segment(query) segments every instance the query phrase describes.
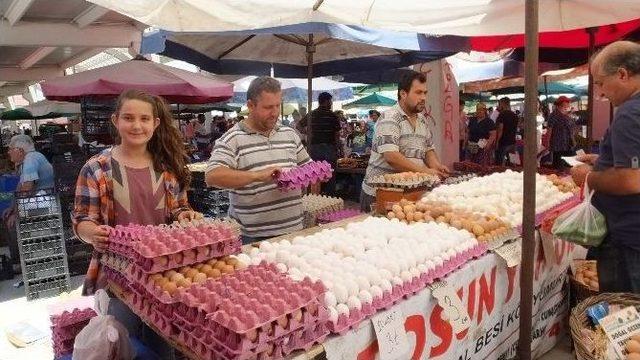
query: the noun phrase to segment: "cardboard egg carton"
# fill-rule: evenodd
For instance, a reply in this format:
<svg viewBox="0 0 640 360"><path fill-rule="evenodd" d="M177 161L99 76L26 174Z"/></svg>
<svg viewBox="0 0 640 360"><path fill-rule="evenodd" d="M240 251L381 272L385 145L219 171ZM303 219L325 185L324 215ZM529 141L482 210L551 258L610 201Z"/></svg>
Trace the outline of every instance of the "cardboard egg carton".
<svg viewBox="0 0 640 360"><path fill-rule="evenodd" d="M109 250L127 256L136 262L146 272L153 273L193 264L215 257L219 257L239 252L241 245L241 241L237 230L221 222L213 224L201 224L188 227L164 226L142 226L138 225L118 226L111 231L110 238Z"/></svg>
<svg viewBox="0 0 640 360"><path fill-rule="evenodd" d="M179 293L192 285L211 279L215 280L248 266L234 257L222 257L224 258L213 259L190 266L185 266L175 270L171 270L150 274L146 272L136 264L132 264L128 270L127 275L131 281L141 285L149 294L165 304L172 304L176 302L180 299ZM171 286L172 291L167 291L165 284L167 282L175 282L175 289Z"/></svg>
<svg viewBox="0 0 640 360"><path fill-rule="evenodd" d="M440 183L440 179L434 175L423 173L400 173L398 174L392 174L380 175L372 178L368 183L373 187L388 188L411 189L425 186L429 188L433 188Z"/></svg>
<svg viewBox="0 0 640 360"><path fill-rule="evenodd" d="M438 265L433 269L400 284L393 285L390 291L383 291L382 296L374 297L371 304L362 304L360 308L353 309L349 308L349 315L340 314L336 323L328 321L328 327L331 332L342 335L351 329L355 328L359 323L368 318L380 310L389 309L400 301L413 295L422 290L432 283L437 279L443 278L452 272L461 267L473 258L480 257L488 251L488 247L484 244L478 244L474 247L462 252Z"/></svg>
<svg viewBox="0 0 640 360"><path fill-rule="evenodd" d="M303 189L309 186L309 185L327 181L331 179L333 171L331 164L325 161L313 161L307 164L282 171L276 175L275 180L279 188L283 190L288 190Z"/></svg>
<svg viewBox="0 0 640 360"><path fill-rule="evenodd" d="M50 318L52 324L51 328L52 332L52 338L54 353L56 358L72 353L75 340L78 333L87 325L91 318L97 316L96 312L91 308L79 309L75 308L72 312L66 311L59 314L53 315Z"/></svg>
<svg viewBox="0 0 640 360"><path fill-rule="evenodd" d="M182 293L181 304L177 305L176 315L188 323L205 326L212 331L214 339L232 352L240 352L247 351L308 325L326 320L326 310L318 298L324 294L324 286L320 283L306 279L300 282L295 282L280 272L272 265L262 263L228 275L216 281L209 280L203 285L193 286Z"/></svg>
<svg viewBox="0 0 640 360"><path fill-rule="evenodd" d="M341 209L343 210L334 211L321 214L317 216L317 220L318 224L322 224L334 222L361 215L363 213L357 209Z"/></svg>

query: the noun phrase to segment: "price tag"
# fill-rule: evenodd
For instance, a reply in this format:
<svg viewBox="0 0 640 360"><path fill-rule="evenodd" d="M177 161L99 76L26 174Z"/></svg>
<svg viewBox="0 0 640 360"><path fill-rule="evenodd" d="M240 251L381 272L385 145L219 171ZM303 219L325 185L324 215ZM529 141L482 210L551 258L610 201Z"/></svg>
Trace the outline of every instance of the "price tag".
<svg viewBox="0 0 640 360"><path fill-rule="evenodd" d="M408 357L410 348L409 343L404 326L404 316L402 312L397 306L386 311L377 313L371 320L373 324L378 342L379 354L379 360L388 360L405 359Z"/></svg>
<svg viewBox="0 0 640 360"><path fill-rule="evenodd" d="M508 267L513 267L518 265L521 263L522 253L522 239L516 239L515 241L507 243L500 247L495 249L494 252L502 258L506 263Z"/></svg>
<svg viewBox="0 0 640 360"><path fill-rule="evenodd" d="M627 354L626 348L626 344L629 339L634 336L640 334L640 315L634 306L629 306L619 311L602 318L599 322L610 341L619 359L625 359Z"/></svg>
<svg viewBox="0 0 640 360"><path fill-rule="evenodd" d="M554 236L547 232L542 230L538 230L538 234L541 240L546 261L549 263L554 263L557 261L556 257Z"/></svg>
<svg viewBox="0 0 640 360"><path fill-rule="evenodd" d="M438 281L429 286L435 299L437 299L438 303L443 309L442 318L450 323L455 333L458 333L467 329L471 326L471 320L462 302L453 289L448 285L446 281Z"/></svg>

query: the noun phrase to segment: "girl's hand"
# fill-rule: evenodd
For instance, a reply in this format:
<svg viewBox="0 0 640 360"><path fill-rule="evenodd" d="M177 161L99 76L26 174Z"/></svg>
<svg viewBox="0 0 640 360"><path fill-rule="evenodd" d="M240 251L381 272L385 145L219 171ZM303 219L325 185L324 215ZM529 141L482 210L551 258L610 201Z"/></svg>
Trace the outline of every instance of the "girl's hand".
<svg viewBox="0 0 640 360"><path fill-rule="evenodd" d="M203 218L203 216L201 213L190 210L186 210L179 213L177 217L177 221L181 222L186 221L190 221Z"/></svg>
<svg viewBox="0 0 640 360"><path fill-rule="evenodd" d="M111 227L104 225L98 225L89 221L85 221L78 224L77 231L81 239L90 244L99 252L104 252L107 250L109 242L109 234Z"/></svg>

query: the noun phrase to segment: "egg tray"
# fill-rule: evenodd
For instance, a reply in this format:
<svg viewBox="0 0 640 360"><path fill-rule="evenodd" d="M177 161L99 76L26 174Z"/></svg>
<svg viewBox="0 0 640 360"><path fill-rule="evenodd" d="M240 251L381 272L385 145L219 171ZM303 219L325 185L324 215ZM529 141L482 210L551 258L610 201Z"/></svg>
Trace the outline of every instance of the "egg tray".
<svg viewBox="0 0 640 360"><path fill-rule="evenodd" d="M480 256L487 252L487 246L478 243L475 247L457 255L455 258L445 261L442 265L438 265L432 270L411 279L413 280L392 286L391 291L384 291L382 297L375 297L371 304L363 304L362 309L350 309L349 317L343 314L339 315L337 323L329 322L329 329L332 333L336 333L342 335L360 323L380 310L389 309L400 301L417 293L425 288L437 279L441 279L465 264L473 258Z"/></svg>
<svg viewBox="0 0 640 360"><path fill-rule="evenodd" d="M79 309L75 308L72 312L64 311L62 313L49 316L53 327L58 328L63 328L74 325L81 322L86 321L97 315L95 311L91 308Z"/></svg>
<svg viewBox="0 0 640 360"><path fill-rule="evenodd" d="M540 226L543 222L546 217L556 212L562 212L580 204L582 201L579 195L573 195L573 196L564 201L541 213L535 215L535 225ZM522 225L518 225L515 230L520 234L522 234Z"/></svg>
<svg viewBox="0 0 640 360"><path fill-rule="evenodd" d="M170 225L175 228L183 228L196 227L202 225L217 226L221 226L229 228L238 234L240 234L241 230L240 224L235 220L227 217L223 218L206 218L205 218L188 221L175 221Z"/></svg>
<svg viewBox="0 0 640 360"><path fill-rule="evenodd" d="M67 340L60 342L56 343L54 339L54 342L53 347L54 355L54 359L58 359L67 355L68 355L72 354L74 346L75 341L75 337L74 339Z"/></svg>
<svg viewBox="0 0 640 360"><path fill-rule="evenodd" d="M128 258L116 253L106 252L100 257L100 261L102 264L107 266L114 270L123 274L126 274L127 270L131 264Z"/></svg>
<svg viewBox="0 0 640 360"><path fill-rule="evenodd" d="M180 301L180 293L186 290L186 288L179 288L173 296L169 295L166 291L163 291L150 282L150 278L152 274L146 272L136 264L132 264L125 274L132 282L139 286L147 292L149 296L153 297L163 304L173 304ZM223 273L220 278L221 278L229 274Z"/></svg>
<svg viewBox="0 0 640 360"><path fill-rule="evenodd" d="M178 332L177 328L173 325L174 321L174 316L167 316L162 307L157 307L158 303L154 302L152 297L142 295L137 291L133 291L130 302L130 307L135 310L135 313L152 324L164 335L168 337L172 337L176 336Z"/></svg>
<svg viewBox="0 0 640 360"><path fill-rule="evenodd" d="M323 284L306 279L301 282L295 282L285 275L277 271L276 266L263 263L233 273L217 280L209 279L202 285L195 284L181 294L183 303L178 305L176 313L189 322L209 326L220 342L226 342L229 334L235 334L243 344L232 347L233 351L243 347L245 342L250 343L255 331L262 342L272 340L300 327L326 319L328 315L319 298L325 293ZM287 321L285 329L277 323ZM230 312L235 317L229 317Z"/></svg>
<svg viewBox="0 0 640 360"><path fill-rule="evenodd" d="M200 232L197 227L179 229L171 228L161 233L158 229L155 234L149 233L134 235L137 239L129 237L121 233L117 236L112 236L109 246L109 250L129 258L138 263L145 272L154 273L194 264L209 259L238 253L242 246L240 237L233 229L227 229L221 235L217 230ZM177 246L182 246L183 250L171 251L159 243L166 240ZM149 246L141 244L154 235L157 236L153 245ZM186 241L192 243L187 247L183 246ZM158 240L158 236L164 240Z"/></svg>
<svg viewBox="0 0 640 360"><path fill-rule="evenodd" d="M187 331L184 330L177 326L179 330L177 337L178 341L188 347L200 358L204 360L224 360L275 359L280 359L284 358L285 354L282 349L282 344L274 342L266 344L265 348L259 351L239 353L234 353L230 352L224 347L212 340L211 336L204 335L200 338Z"/></svg>
<svg viewBox="0 0 640 360"><path fill-rule="evenodd" d="M441 184L444 185L452 185L457 184L468 181L476 177L476 175L472 173L464 174L465 173L461 173L459 174L455 174L444 179Z"/></svg>
<svg viewBox="0 0 640 360"><path fill-rule="evenodd" d="M102 269L104 273L107 280L111 281L126 291L131 291L131 284L125 275L108 266L104 265L103 264Z"/></svg>
<svg viewBox="0 0 640 360"><path fill-rule="evenodd" d="M325 182L331 179L333 171L331 164L325 161L313 161L307 164L279 172L275 177L276 183L281 190L289 190L302 189L308 187L309 185L321 182Z"/></svg>
<svg viewBox="0 0 640 360"><path fill-rule="evenodd" d="M358 216L364 214L360 210L356 209L344 209L340 210L321 214L317 216L317 220L318 224L323 224L330 223L343 220L349 218Z"/></svg>
<svg viewBox="0 0 640 360"><path fill-rule="evenodd" d="M415 189L421 187L426 187L430 189L435 187L440 184L440 180L435 176L429 177L423 180L418 181L408 180L389 181L385 180L381 174L380 176L375 177L368 182L370 186L374 187L383 188Z"/></svg>
<svg viewBox="0 0 640 360"><path fill-rule="evenodd" d="M90 319L88 319L81 322L71 325L67 327L57 328L53 326L51 328L52 332L52 336L54 343L68 340L75 339L77 335L88 323Z"/></svg>

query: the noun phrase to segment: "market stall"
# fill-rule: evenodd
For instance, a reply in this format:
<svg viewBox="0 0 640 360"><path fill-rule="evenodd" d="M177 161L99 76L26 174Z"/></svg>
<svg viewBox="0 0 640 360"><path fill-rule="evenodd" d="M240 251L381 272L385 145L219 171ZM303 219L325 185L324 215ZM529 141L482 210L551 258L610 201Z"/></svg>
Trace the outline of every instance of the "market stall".
<svg viewBox="0 0 640 360"><path fill-rule="evenodd" d="M270 358L302 356L307 351L325 351L328 358L374 358L377 351L404 351L415 358L481 356L512 357L518 337L519 269L521 242L518 232L522 202L513 195L522 193L522 173L509 172L473 177L439 186L414 203L405 200L393 205L386 217L357 216L241 248L235 224L225 221L179 224L169 227L118 227L112 235L112 248L103 261L116 294L175 347L194 358L259 356ZM572 259L585 254L578 248L560 240L537 236L534 305L534 356L548 351L563 333L568 307L566 271ZM553 177L537 177L539 192L539 221L561 207L566 208L576 203L575 189L559 186ZM328 212L340 211L340 205L323 198L308 198L308 209L326 208ZM391 330L402 339L394 345L384 340ZM391 317L395 325L380 329L378 321ZM503 191L493 185L497 182L503 184Z"/></svg>

